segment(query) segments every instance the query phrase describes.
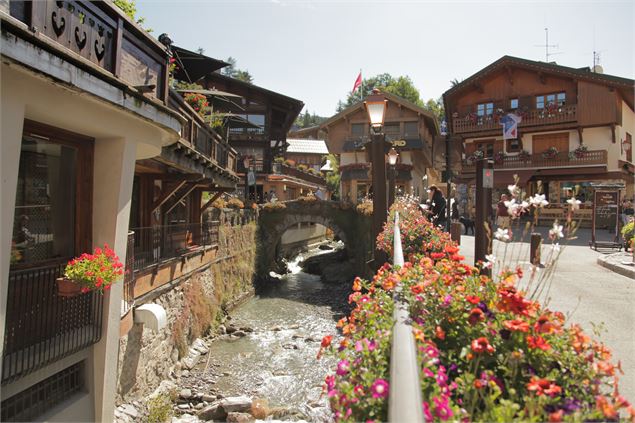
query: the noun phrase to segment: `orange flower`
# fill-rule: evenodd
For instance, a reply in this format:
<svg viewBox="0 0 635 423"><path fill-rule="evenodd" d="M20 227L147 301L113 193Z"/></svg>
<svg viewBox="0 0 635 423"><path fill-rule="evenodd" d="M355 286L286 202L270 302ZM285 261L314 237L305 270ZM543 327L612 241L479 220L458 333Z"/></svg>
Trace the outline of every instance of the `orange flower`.
<svg viewBox="0 0 635 423"><path fill-rule="evenodd" d="M529 348L536 349L540 349L544 351L548 351L551 347L548 343L543 337L539 336L527 336L526 340L529 347Z"/></svg>
<svg viewBox="0 0 635 423"><path fill-rule="evenodd" d="M436 337L441 340L444 340L445 338L445 333L441 327L440 326L436 326L435 333Z"/></svg>
<svg viewBox="0 0 635 423"><path fill-rule="evenodd" d="M482 353L486 352L488 353L492 353L496 350L495 349L494 347L490 345L488 339L484 337L480 337L472 341L471 345L471 349L476 353Z"/></svg>
<svg viewBox="0 0 635 423"><path fill-rule="evenodd" d="M477 304L481 301L479 297L477 296L468 295L465 297L467 301L473 304Z"/></svg>
<svg viewBox="0 0 635 423"><path fill-rule="evenodd" d="M596 408L602 412L605 417L611 419L615 419L618 415L618 414L615 408L608 400L608 399L600 395L596 397Z"/></svg>
<svg viewBox="0 0 635 423"><path fill-rule="evenodd" d="M535 393L539 396L543 395L547 395L552 397L561 394L561 388L550 380L542 378L538 378L534 376L526 386L529 391Z"/></svg>
<svg viewBox="0 0 635 423"><path fill-rule="evenodd" d="M520 319L515 319L513 320L505 321L503 324L505 328L511 331L529 332L529 324L526 322Z"/></svg>
<svg viewBox="0 0 635 423"><path fill-rule="evenodd" d="M553 422L558 423L556 422L561 422L563 417L564 412L561 408L560 410L553 412L549 414L549 422Z"/></svg>
<svg viewBox="0 0 635 423"><path fill-rule="evenodd" d="M330 346L333 337L331 335L328 335L324 336L321 342L321 347L324 348Z"/></svg>
<svg viewBox="0 0 635 423"><path fill-rule="evenodd" d="M547 334L560 332L560 327L556 322L552 322L549 315L544 314L540 316L534 325L534 330L538 333L547 333Z"/></svg>
<svg viewBox="0 0 635 423"><path fill-rule="evenodd" d="M361 279L358 277L356 277L353 282L353 286L352 287L353 291L360 291L361 289Z"/></svg>

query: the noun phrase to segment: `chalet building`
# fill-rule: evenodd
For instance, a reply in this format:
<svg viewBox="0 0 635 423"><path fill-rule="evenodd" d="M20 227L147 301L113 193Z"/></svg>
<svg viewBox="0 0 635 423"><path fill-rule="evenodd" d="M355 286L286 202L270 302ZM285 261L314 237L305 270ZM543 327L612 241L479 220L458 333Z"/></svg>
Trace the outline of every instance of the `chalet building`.
<svg viewBox="0 0 635 423"><path fill-rule="evenodd" d="M266 201L269 193L272 189L278 198L292 198L315 187L322 178L290 170L282 176L274 172L274 158L283 155L286 145L287 133L303 107L303 102L270 90L214 72L206 75L197 82L207 90L221 91L235 95L240 98L224 105L217 104L214 111L222 113L229 122L227 137L229 143L239 154L237 169L239 175L244 181L248 170L245 166L247 158L255 176L255 185L249 186L249 197L258 202ZM244 197L244 183L236 192Z"/></svg>
<svg viewBox="0 0 635 423"><path fill-rule="evenodd" d="M518 175L520 186L530 194L536 193L540 181L549 201L557 208L577 190L578 198L589 205L592 198L591 183L623 183L627 199L633 197L633 181L632 136L635 130L635 114L633 110L634 80L603 74L599 68L594 71L587 68L579 69L507 56L506 55L447 91L444 95L446 114L451 117L452 140L463 144L463 161L457 180L460 203L465 207L464 211L469 214L474 199L475 159L482 156L494 158L495 199L514 181L513 174ZM514 113L521 118L516 139L503 140L503 132L499 120L508 113ZM582 216L589 217L591 210L583 210Z"/></svg>
<svg viewBox="0 0 635 423"><path fill-rule="evenodd" d="M126 256L136 165L157 156L185 168L180 153L162 148L178 142L184 150L191 149L191 138L182 136L183 123L193 121L171 106L173 99L168 89L168 50L108 1L25 1L0 1L1 44L1 199L0 330L3 334L1 376L1 421L113 421L120 329L124 284L118 282L107 293L89 292L70 298L57 296L56 281L68 260L107 242L123 261ZM216 168L207 158L196 161L197 177L186 181L208 182ZM227 184L234 180L231 171L224 170ZM182 171L173 173L173 181L181 181Z"/></svg>
<svg viewBox="0 0 635 423"><path fill-rule="evenodd" d="M301 128L291 129L288 134L289 138L304 139L321 139L322 135L319 124L305 128Z"/></svg>
<svg viewBox="0 0 635 423"><path fill-rule="evenodd" d="M383 128L386 138L400 154L396 168L396 192L425 197L427 186L436 182L437 174L432 168L432 154L433 138L439 134L438 124L432 113L395 95L383 93L387 101ZM340 192L342 200L357 202L368 196L372 186L370 152L363 146L370 141L369 130L370 126L366 109L362 101L345 109L322 123L319 128L325 135L327 145L330 152L340 156L339 170L341 174L341 183Z"/></svg>

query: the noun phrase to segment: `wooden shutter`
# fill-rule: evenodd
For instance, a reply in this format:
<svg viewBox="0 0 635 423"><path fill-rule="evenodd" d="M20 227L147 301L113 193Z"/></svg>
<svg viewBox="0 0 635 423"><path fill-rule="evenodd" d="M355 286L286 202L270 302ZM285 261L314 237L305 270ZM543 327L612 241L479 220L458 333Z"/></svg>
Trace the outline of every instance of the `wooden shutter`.
<svg viewBox="0 0 635 423"><path fill-rule="evenodd" d="M551 147L555 147L559 152L569 152L569 132L564 132L566 133L562 133L539 135L534 135L532 138L532 145L533 153L539 153L544 151Z"/></svg>
<svg viewBox="0 0 635 423"><path fill-rule="evenodd" d="M496 140L494 143L494 153L501 152L503 152L504 145L504 141L502 140Z"/></svg>

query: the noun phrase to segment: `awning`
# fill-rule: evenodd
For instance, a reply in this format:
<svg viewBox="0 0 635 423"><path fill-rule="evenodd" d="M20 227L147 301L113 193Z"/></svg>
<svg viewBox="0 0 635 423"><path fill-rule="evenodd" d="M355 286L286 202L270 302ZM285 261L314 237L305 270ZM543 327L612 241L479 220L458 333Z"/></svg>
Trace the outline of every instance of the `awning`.
<svg viewBox="0 0 635 423"><path fill-rule="evenodd" d="M369 174L370 170L368 169L346 169L341 172L341 181L360 180L369 180L370 178Z"/></svg>
<svg viewBox="0 0 635 423"><path fill-rule="evenodd" d="M241 116L235 114L229 113L219 114L222 116L226 124L231 128L246 128L263 129L263 127L259 125L253 123L249 121Z"/></svg>
<svg viewBox="0 0 635 423"><path fill-rule="evenodd" d="M174 74L175 78L182 81L187 81L192 83L198 80L202 77L224 67L229 66L226 62L219 60L194 52L182 48L177 46L172 46L171 50L176 63L176 68Z"/></svg>
<svg viewBox="0 0 635 423"><path fill-rule="evenodd" d="M223 91L212 89L179 89L175 91L182 93L184 92L191 93L195 93L202 94L206 96L232 97L242 99L243 97L239 95Z"/></svg>
<svg viewBox="0 0 635 423"><path fill-rule="evenodd" d="M232 112L241 113L245 110L242 106L242 101L243 97L239 95L223 91L212 89L180 89L176 92L183 93L192 93L201 94L207 97L212 104L214 109L219 109L227 113Z"/></svg>

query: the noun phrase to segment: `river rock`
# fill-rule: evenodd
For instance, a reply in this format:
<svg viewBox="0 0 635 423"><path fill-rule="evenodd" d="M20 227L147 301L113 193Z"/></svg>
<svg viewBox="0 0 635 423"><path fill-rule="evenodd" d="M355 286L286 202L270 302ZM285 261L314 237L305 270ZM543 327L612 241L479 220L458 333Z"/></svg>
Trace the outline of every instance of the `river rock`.
<svg viewBox="0 0 635 423"><path fill-rule="evenodd" d="M207 346L203 340L199 338L198 338L192 343L192 348L197 351L202 355L208 354L209 350Z"/></svg>
<svg viewBox="0 0 635 423"><path fill-rule="evenodd" d="M274 326L269 329L272 331L280 331L283 329L279 326Z"/></svg>
<svg viewBox="0 0 635 423"><path fill-rule="evenodd" d="M236 412L241 412L248 411L251 407L252 401L250 398L243 396L239 396L237 397L228 397L222 400L220 403L223 408L227 413Z"/></svg>
<svg viewBox="0 0 635 423"><path fill-rule="evenodd" d="M201 399L204 401L208 402L212 402L216 400L217 398L215 394L203 394Z"/></svg>
<svg viewBox="0 0 635 423"><path fill-rule="evenodd" d="M231 334L237 331L238 329L235 327L230 325L226 328L226 332L227 334Z"/></svg>
<svg viewBox="0 0 635 423"><path fill-rule="evenodd" d="M177 417L172 417L171 423L197 423L202 421L197 417L197 416L189 414L182 414L181 416Z"/></svg>
<svg viewBox="0 0 635 423"><path fill-rule="evenodd" d="M186 389L182 389L179 393L179 396L184 399L190 399L192 396L192 392L190 389L184 388Z"/></svg>
<svg viewBox="0 0 635 423"><path fill-rule="evenodd" d="M246 336L246 334L245 332L241 330L239 330L235 331L232 335L238 337L242 337Z"/></svg>
<svg viewBox="0 0 635 423"><path fill-rule="evenodd" d="M250 423L255 421L254 417L251 414L247 413L235 412L231 412L230 414L229 412L226 421L229 423Z"/></svg>
<svg viewBox="0 0 635 423"><path fill-rule="evenodd" d="M288 325L287 329L291 329L293 330L301 328L299 324L294 324L289 326Z"/></svg>
<svg viewBox="0 0 635 423"><path fill-rule="evenodd" d="M206 420L221 421L225 420L227 416L227 412L221 407L220 403L215 403L205 408L198 413L198 418L202 420Z"/></svg>
<svg viewBox="0 0 635 423"><path fill-rule="evenodd" d="M248 333L251 333L255 330L253 328L246 326L242 327L240 327L240 331L241 330Z"/></svg>
<svg viewBox="0 0 635 423"><path fill-rule="evenodd" d="M299 349L298 345L291 343L287 343L282 345L282 347L286 349L295 349L295 350Z"/></svg>
<svg viewBox="0 0 635 423"><path fill-rule="evenodd" d="M133 406L129 404L124 404L119 407L118 407L121 412L129 416L134 419L136 419L139 415L137 409Z"/></svg>
<svg viewBox="0 0 635 423"><path fill-rule="evenodd" d="M188 370L189 370L195 367L195 366L198 362L201 356L201 353L195 349L191 348L190 348L188 352L188 355L184 358L183 358L181 362L183 367Z"/></svg>
<svg viewBox="0 0 635 423"><path fill-rule="evenodd" d="M192 407L188 404L178 404L177 406L179 410L188 410Z"/></svg>
<svg viewBox="0 0 635 423"><path fill-rule="evenodd" d="M306 335L301 333L297 333L292 335L292 339L300 339L305 337Z"/></svg>

